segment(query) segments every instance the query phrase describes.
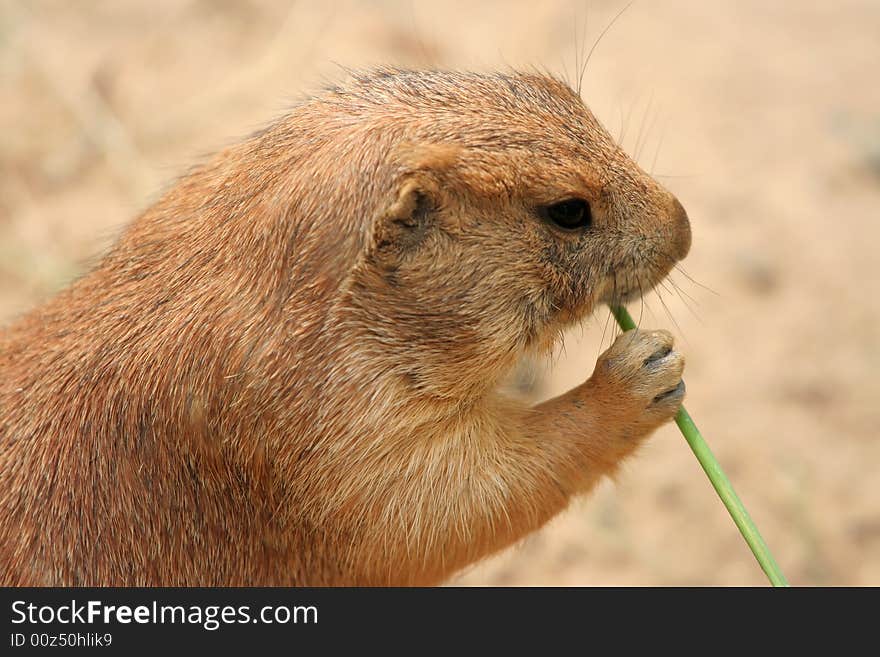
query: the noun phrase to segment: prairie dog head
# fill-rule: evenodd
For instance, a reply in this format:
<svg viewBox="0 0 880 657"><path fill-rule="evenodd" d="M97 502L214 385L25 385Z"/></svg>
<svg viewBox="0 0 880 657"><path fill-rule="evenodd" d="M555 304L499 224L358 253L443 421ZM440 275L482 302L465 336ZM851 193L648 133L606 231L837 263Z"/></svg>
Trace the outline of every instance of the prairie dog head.
<svg viewBox="0 0 880 657"><path fill-rule="evenodd" d="M197 262L210 269L218 300L233 294L236 323L258 308L284 321L245 322L262 341L281 339L284 346L248 347L249 353L262 353L278 367L318 339L325 340L323 360L346 357L345 372L357 368L426 397L456 401L471 399L492 388L525 351L549 347L563 328L588 316L598 303L626 300L652 289L688 251L691 237L687 215L677 200L637 166L614 142L568 85L546 75L418 72L385 69L361 74L302 103L286 117L242 144L224 151L171 194L157 212L130 233L129 240L155 244L160 233L175 259L152 257L151 262L178 262L181 249L194 249L187 268L172 268L168 277L192 277ZM191 217L197 221L170 222L167 217ZM193 208L191 198L206 199ZM190 290L183 280L175 289Z"/></svg>
<svg viewBox="0 0 880 657"><path fill-rule="evenodd" d="M691 236L687 215L676 198L646 174L617 146L580 99L565 83L539 74L474 74L386 71L359 77L338 97L364 107L375 132L395 135L385 155L390 171L372 220L362 259L353 273L350 300L369 326L369 334L398 358L397 367L415 387L443 397L465 395L496 379L526 349L549 345L561 329L588 316L598 303L624 301L652 289L689 250Z"/></svg>

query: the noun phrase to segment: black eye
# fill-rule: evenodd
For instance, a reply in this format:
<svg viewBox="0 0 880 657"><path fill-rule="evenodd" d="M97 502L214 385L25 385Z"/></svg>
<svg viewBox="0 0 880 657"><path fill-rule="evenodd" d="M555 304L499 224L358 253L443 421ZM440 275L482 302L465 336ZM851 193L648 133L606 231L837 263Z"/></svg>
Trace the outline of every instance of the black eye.
<svg viewBox="0 0 880 657"><path fill-rule="evenodd" d="M541 214L558 226L564 229L571 230L591 227L592 219L589 203L581 199L569 199L546 206L541 209Z"/></svg>

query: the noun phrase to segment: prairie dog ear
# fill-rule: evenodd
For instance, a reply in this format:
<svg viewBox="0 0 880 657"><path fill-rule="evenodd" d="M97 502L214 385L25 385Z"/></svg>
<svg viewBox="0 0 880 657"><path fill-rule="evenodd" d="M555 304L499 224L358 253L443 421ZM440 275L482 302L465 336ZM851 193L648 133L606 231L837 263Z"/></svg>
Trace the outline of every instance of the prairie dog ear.
<svg viewBox="0 0 880 657"><path fill-rule="evenodd" d="M396 188L389 197L388 204L380 210L374 228L373 247L377 260L387 266L394 267L402 257L416 249L428 235L439 208L443 207L441 188L444 174L454 167L462 147L453 144L435 143L417 143L407 142L397 146L393 155L400 167L401 173L396 183Z"/></svg>
<svg viewBox="0 0 880 657"><path fill-rule="evenodd" d="M438 190L433 181L423 175L407 176L401 183L396 194L391 201L380 213L375 223L373 241L374 253L378 261L388 266L393 266L404 256L416 248L426 237L431 227L438 204Z"/></svg>

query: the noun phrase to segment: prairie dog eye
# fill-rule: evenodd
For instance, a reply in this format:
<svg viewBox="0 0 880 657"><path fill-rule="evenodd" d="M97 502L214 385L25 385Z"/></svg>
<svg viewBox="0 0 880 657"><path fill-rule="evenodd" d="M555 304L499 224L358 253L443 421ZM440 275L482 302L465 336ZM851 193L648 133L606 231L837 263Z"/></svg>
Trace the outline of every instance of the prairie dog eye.
<svg viewBox="0 0 880 657"><path fill-rule="evenodd" d="M539 209L539 213L557 226L566 230L572 230L589 228L592 223L592 219L590 207L586 200L574 198L569 199L545 206L543 206Z"/></svg>

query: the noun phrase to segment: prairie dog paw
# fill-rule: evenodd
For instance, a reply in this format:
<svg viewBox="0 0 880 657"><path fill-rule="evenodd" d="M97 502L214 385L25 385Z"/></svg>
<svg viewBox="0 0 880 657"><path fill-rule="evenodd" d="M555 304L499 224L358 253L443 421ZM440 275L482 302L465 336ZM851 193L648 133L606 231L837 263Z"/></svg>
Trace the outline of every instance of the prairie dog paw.
<svg viewBox="0 0 880 657"><path fill-rule="evenodd" d="M616 406L619 413L629 415L633 423L653 428L673 417L680 407L684 398L685 388L682 376L685 362L683 355L673 349L673 336L666 330L642 330L634 329L621 334L609 349L600 356L591 381L600 395L607 396L607 404Z"/></svg>

